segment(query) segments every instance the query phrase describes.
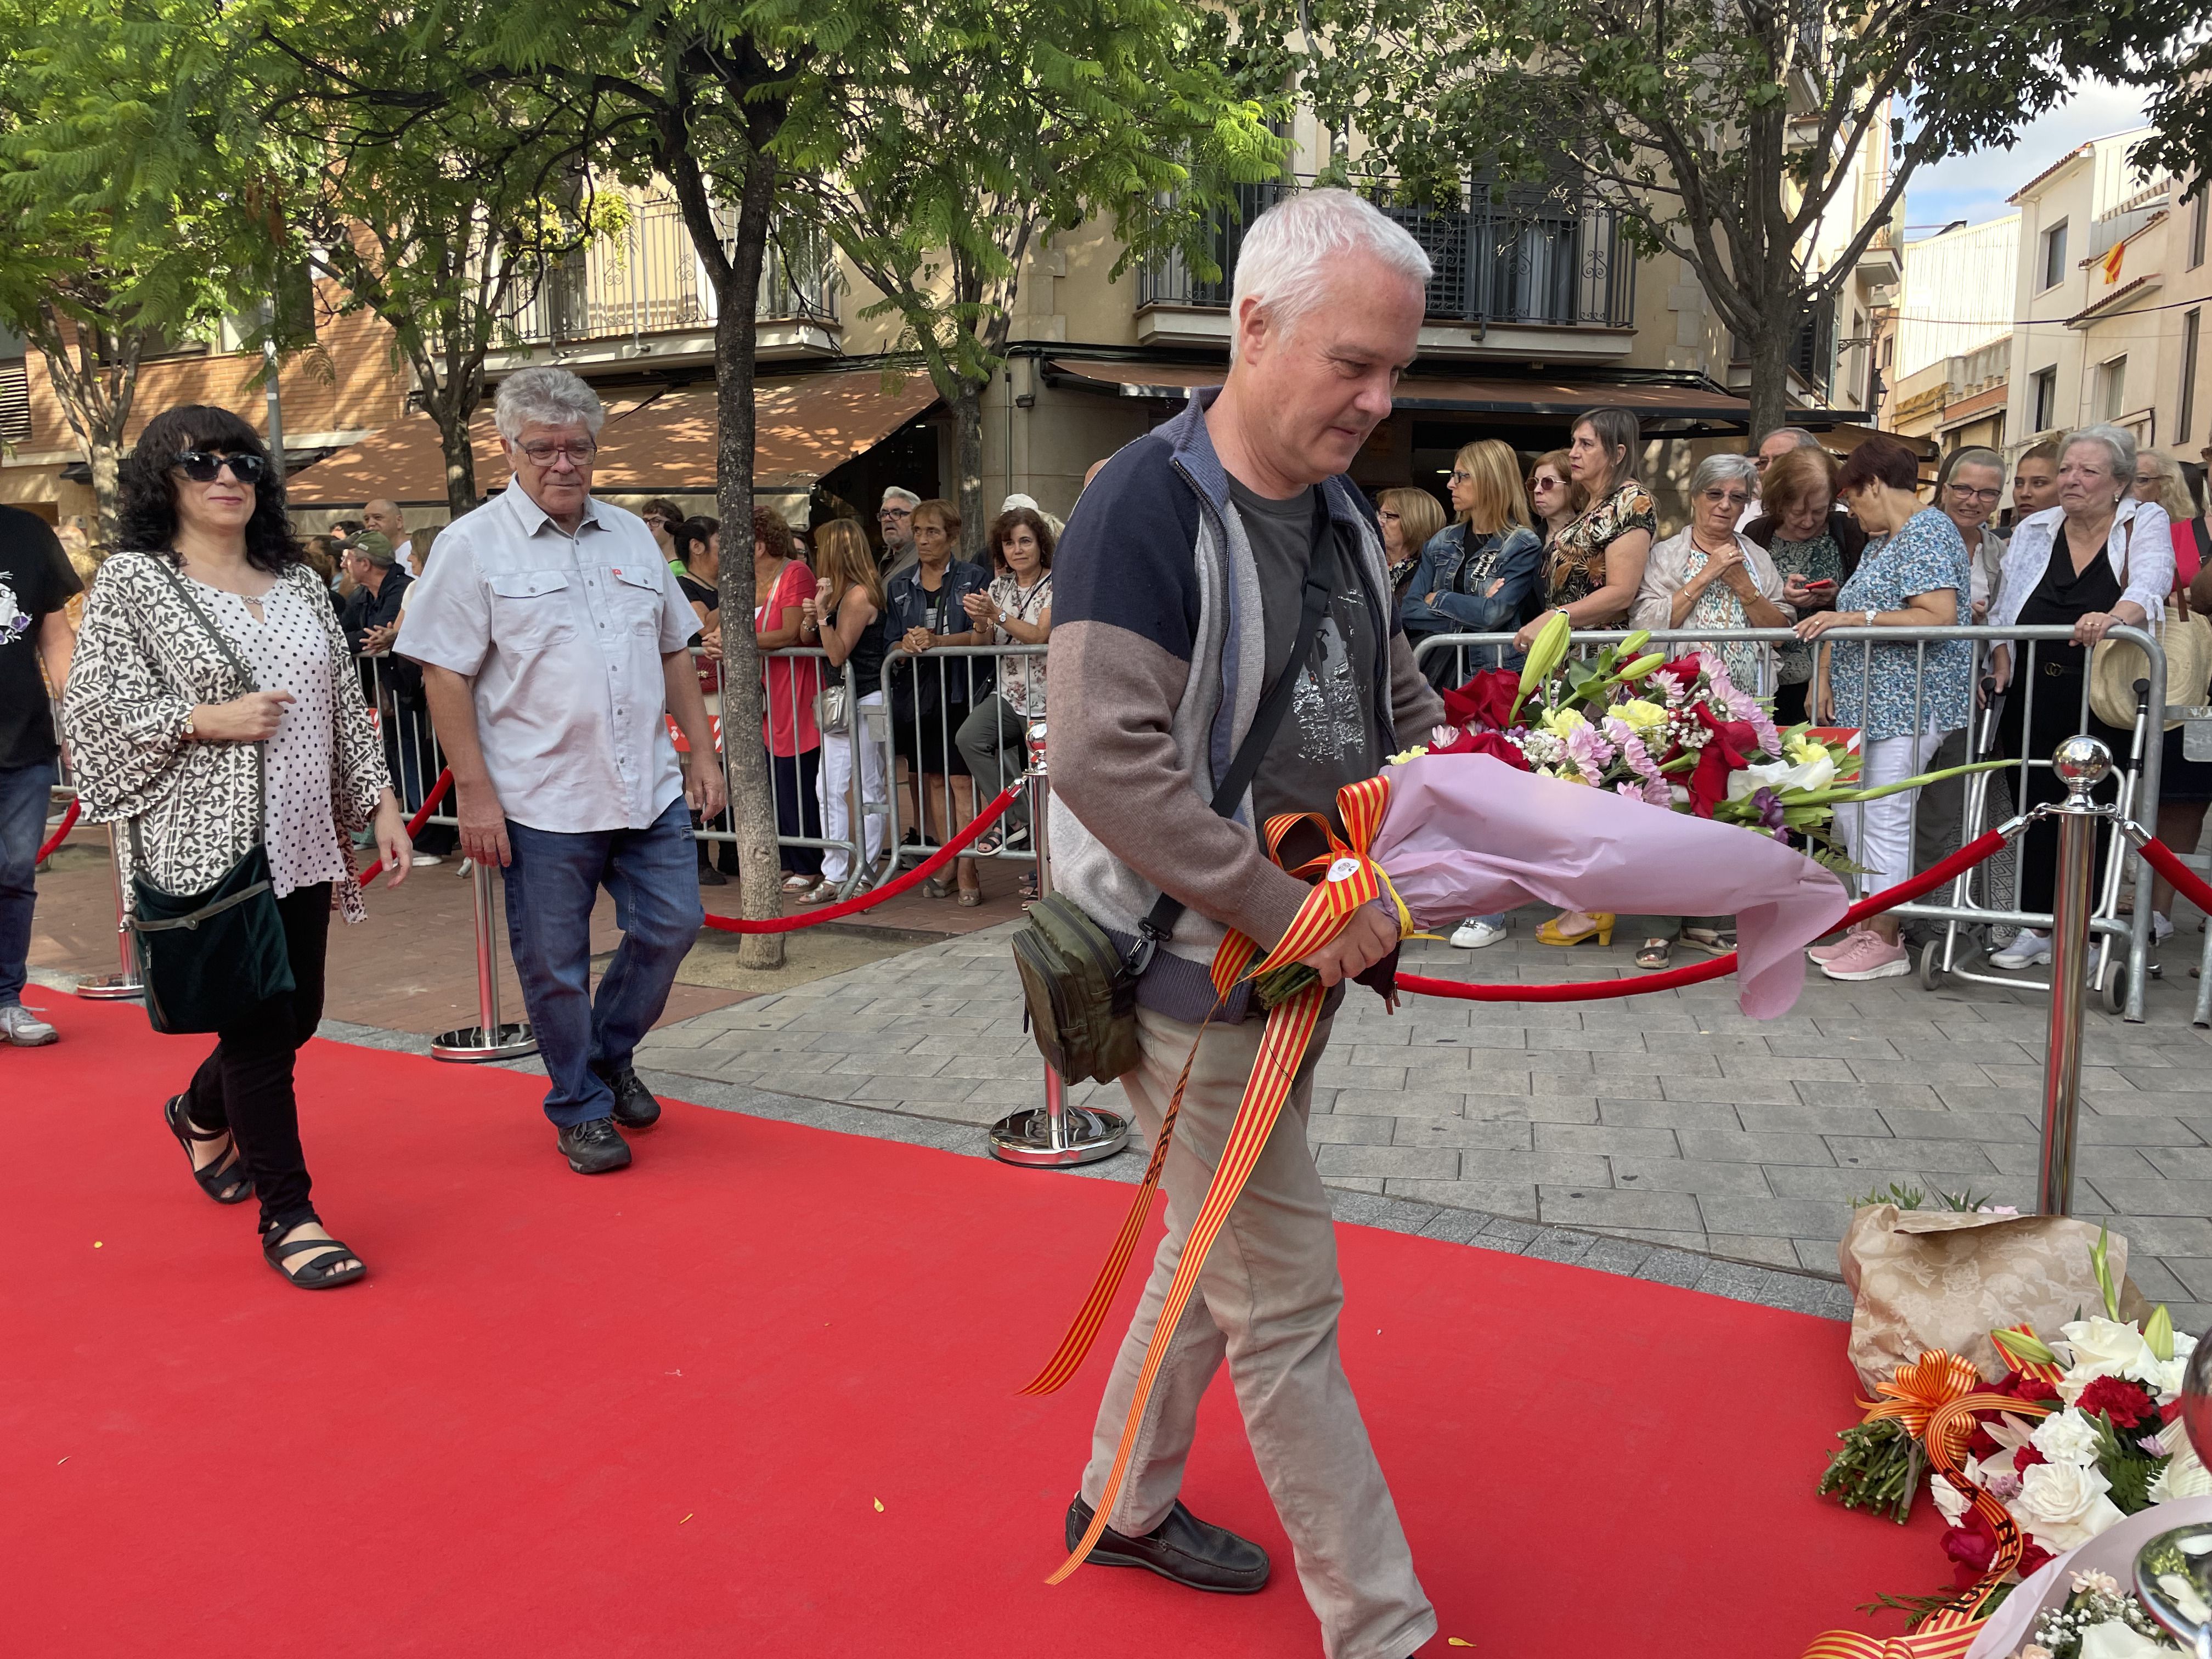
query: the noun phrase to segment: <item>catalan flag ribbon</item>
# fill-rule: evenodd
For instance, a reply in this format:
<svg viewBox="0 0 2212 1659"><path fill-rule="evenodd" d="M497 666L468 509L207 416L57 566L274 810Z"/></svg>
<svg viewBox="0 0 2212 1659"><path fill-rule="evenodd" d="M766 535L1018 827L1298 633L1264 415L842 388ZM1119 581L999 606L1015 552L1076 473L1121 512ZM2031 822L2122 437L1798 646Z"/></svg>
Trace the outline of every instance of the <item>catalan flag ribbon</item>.
<svg viewBox="0 0 2212 1659"><path fill-rule="evenodd" d="M1259 1050L1219 1162L1183 1245L1177 1267L1154 1326L1111 1470L1087 1533L1048 1583L1060 1583L1081 1565L1103 1534L1125 1480L1150 1398L1176 1325L1195 1287L1208 1254L1268 1140L1319 1023L1327 991L1316 983L1282 1000L1269 1012ZM1338 936L1360 905L1387 895L1397 908L1402 933L1412 931L1411 917L1379 866L1365 855L1388 804L1389 784L1380 777L1347 787L1338 793L1345 836L1328 832L1329 852L1292 873L1322 875L1281 939L1264 958L1255 941L1232 931L1224 939L1210 970L1219 1007L1241 980L1297 962ZM1072 1378L1095 1340L1149 1213L1197 1053L1195 1042L1170 1097L1143 1181L1095 1282L1054 1355L1021 1392L1044 1395ZM1279 816L1267 825L1267 850L1276 859L1290 829L1318 815Z"/></svg>

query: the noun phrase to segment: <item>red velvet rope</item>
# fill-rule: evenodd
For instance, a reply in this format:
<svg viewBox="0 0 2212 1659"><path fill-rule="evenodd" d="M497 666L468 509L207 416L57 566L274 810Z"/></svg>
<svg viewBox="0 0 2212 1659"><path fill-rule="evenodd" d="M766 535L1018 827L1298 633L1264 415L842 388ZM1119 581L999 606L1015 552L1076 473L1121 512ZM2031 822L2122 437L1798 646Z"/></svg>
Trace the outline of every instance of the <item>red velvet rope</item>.
<svg viewBox="0 0 2212 1659"><path fill-rule="evenodd" d="M704 920L709 929L741 933L786 933L813 927L875 907L918 884L951 862L986 829L1006 813L1024 786L1018 782L1010 786L983 809L974 820L925 862L880 888L848 900L800 915L763 921L746 920L708 914Z"/></svg>
<svg viewBox="0 0 2212 1659"><path fill-rule="evenodd" d="M40 848L33 862L34 866L45 862L66 838L79 818L81 809L81 799L71 798L61 823L50 838Z"/></svg>
<svg viewBox="0 0 2212 1659"><path fill-rule="evenodd" d="M410 839L416 836L448 791L452 783L450 768L441 771L421 808L410 817L406 825L406 831ZM368 886L384 868L383 860L379 859L367 868L357 879L362 887Z"/></svg>
<svg viewBox="0 0 2212 1659"><path fill-rule="evenodd" d="M2209 884L2161 842L2153 839L2141 848L2142 856L2181 894L2201 910L2212 915L2212 884Z"/></svg>
<svg viewBox="0 0 2212 1659"><path fill-rule="evenodd" d="M1475 1001L1561 1002L1626 997L1701 983L1726 976L1736 971L1736 953L1731 952L1701 963L1615 980L1566 984L1475 983L1399 974L1395 981L1398 990L1425 995ZM1861 900L1847 911L1838 926L1846 927L1921 896L1950 881L1999 850L2006 841L1997 830L1990 830L1918 877ZM2185 870L2191 882L2211 901L2212 890Z"/></svg>

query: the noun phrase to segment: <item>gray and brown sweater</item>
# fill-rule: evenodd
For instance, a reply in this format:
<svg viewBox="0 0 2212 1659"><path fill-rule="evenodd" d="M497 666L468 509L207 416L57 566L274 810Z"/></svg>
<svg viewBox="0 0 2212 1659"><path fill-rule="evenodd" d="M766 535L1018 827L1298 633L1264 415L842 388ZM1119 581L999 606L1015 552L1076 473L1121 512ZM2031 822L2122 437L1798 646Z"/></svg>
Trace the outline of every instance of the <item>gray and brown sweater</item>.
<svg viewBox="0 0 2212 1659"><path fill-rule="evenodd" d="M1267 947L1282 937L1309 889L1267 860L1253 825L1249 793L1232 819L1211 811L1211 795L1250 725L1264 688L1266 646L1261 595L1251 548L1206 428L1206 391L1170 422L1117 453L1084 494L1056 550L1050 655L1052 811L1049 828L1054 884L1127 948L1162 890L1188 907L1138 988L1140 1002L1174 1018L1201 1021L1215 1003L1207 970L1225 930L1232 927ZM1389 641L1370 692L1382 753L1421 742L1443 715L1441 700L1418 672L1392 606L1381 538L1366 500L1347 477L1322 485L1342 544L1358 549L1358 579L1377 635ZM1243 1018L1241 994L1224 1017Z"/></svg>

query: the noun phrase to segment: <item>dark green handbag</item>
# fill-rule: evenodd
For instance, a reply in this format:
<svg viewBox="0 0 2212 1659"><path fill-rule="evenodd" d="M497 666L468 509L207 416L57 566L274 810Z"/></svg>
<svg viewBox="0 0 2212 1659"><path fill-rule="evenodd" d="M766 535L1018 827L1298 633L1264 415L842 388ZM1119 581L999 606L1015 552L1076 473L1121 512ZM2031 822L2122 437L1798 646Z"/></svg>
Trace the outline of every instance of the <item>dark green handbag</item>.
<svg viewBox="0 0 2212 1659"><path fill-rule="evenodd" d="M256 744L256 836L252 845L210 889L191 896L168 893L150 882L137 817L129 821L134 866L129 927L151 1024L156 1031L170 1034L216 1032L270 1000L289 994L296 988L264 845L258 831L266 806L265 748ZM179 597L198 618L250 690L259 689L227 638L166 565Z"/></svg>

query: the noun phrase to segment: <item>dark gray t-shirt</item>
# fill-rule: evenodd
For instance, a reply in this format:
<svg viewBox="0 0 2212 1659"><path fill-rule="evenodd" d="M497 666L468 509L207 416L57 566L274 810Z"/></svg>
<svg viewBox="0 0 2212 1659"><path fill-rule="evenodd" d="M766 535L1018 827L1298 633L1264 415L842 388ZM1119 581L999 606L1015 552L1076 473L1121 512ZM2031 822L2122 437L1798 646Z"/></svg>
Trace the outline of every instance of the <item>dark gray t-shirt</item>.
<svg viewBox="0 0 2212 1659"><path fill-rule="evenodd" d="M1340 787L1373 776L1382 764L1378 724L1372 705L1381 646L1357 571L1344 569L1325 515L1319 521L1324 538L1321 556L1340 564L1331 582L1334 593L1284 723L1261 762L1252 789L1258 828L1279 812L1320 811L1340 829L1334 800ZM1231 478L1231 496L1253 550L1262 593L1267 684L1273 684L1295 646L1306 576L1315 552L1315 486L1285 501L1260 496Z"/></svg>

